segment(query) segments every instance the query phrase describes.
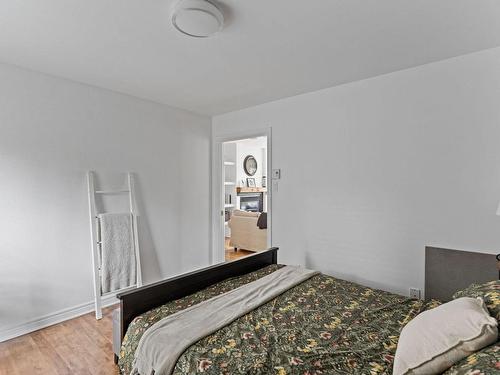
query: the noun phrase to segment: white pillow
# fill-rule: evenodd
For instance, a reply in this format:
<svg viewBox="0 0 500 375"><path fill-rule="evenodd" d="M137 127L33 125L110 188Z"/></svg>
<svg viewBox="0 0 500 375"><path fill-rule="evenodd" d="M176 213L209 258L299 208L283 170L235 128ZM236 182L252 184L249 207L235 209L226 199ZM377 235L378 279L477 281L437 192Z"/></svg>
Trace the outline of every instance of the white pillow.
<svg viewBox="0 0 500 375"><path fill-rule="evenodd" d="M482 298L476 298L462 297L420 314L408 323L403 329L400 336L395 357L393 375L414 374L428 375L441 373L458 361L479 350L497 341L498 335L497 320L490 316Z"/></svg>

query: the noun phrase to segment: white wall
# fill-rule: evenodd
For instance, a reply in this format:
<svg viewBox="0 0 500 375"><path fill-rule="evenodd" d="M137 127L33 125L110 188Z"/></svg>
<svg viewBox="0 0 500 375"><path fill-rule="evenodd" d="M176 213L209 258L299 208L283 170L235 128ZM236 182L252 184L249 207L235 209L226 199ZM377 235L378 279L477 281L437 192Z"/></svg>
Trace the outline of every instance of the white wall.
<svg viewBox="0 0 500 375"><path fill-rule="evenodd" d="M207 265L209 258L209 183L210 119L154 103L5 65L0 66L0 338L10 329L48 314L91 301L93 296L88 207L85 172L94 169L102 187L111 188L124 183L124 173L131 170L136 174L141 215L139 232L145 282L150 282L175 274Z"/></svg>
<svg viewBox="0 0 500 375"><path fill-rule="evenodd" d="M500 49L498 48L307 94L298 96L215 117L213 121L213 137L270 126L273 134L273 168L282 168L282 178L273 196L273 245L280 246L279 261L286 263L299 263L351 280L407 295L409 287L424 288L424 246L431 245L493 253L500 250L500 218L494 215L500 196Z"/></svg>

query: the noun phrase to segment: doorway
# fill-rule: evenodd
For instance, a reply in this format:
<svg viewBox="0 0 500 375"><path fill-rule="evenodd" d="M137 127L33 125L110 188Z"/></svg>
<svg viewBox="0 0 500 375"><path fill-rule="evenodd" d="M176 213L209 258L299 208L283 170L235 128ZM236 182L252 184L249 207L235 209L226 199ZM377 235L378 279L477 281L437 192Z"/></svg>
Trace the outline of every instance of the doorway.
<svg viewBox="0 0 500 375"><path fill-rule="evenodd" d="M270 148L270 135L265 133L260 135L221 139L215 142L218 155L216 168L220 173L214 173L215 182L214 187L219 196L219 200L214 200L214 208L220 215L216 220L214 227L214 263L221 261L232 261L268 249L271 245L271 227L270 223L271 193L269 188Z"/></svg>

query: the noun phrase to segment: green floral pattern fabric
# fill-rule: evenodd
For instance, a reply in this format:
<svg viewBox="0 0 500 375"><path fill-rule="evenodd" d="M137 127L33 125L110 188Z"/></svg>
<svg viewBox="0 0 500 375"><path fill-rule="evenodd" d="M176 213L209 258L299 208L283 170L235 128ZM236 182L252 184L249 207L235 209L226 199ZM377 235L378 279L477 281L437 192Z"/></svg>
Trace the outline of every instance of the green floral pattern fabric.
<svg viewBox="0 0 500 375"><path fill-rule="evenodd" d="M224 293L258 279L273 272L283 265L272 265L254 272L234 278L228 279L188 296L175 301L170 302L151 310L135 318L130 324L124 337L118 363L121 374L131 374L132 366L135 351L144 332L152 325L165 317L208 299Z"/></svg>
<svg viewBox="0 0 500 375"><path fill-rule="evenodd" d="M474 353L456 364L444 373L444 375L496 375L500 374L500 343L497 343Z"/></svg>
<svg viewBox="0 0 500 375"><path fill-rule="evenodd" d="M453 296L453 300L462 297L470 297L474 298L478 297L482 297L489 311L491 316L495 317L500 323L500 280L495 280L482 284L472 284L467 288L463 290L456 292Z"/></svg>
<svg viewBox="0 0 500 375"><path fill-rule="evenodd" d="M500 342L474 353L456 364L444 373L447 375L487 375L500 374ZM491 316L495 317L500 323L500 281L496 280L482 284L473 284L463 290L457 292L453 295L453 299L464 297L470 297L475 298L479 297L483 298Z"/></svg>
<svg viewBox="0 0 500 375"><path fill-rule="evenodd" d="M279 375L294 374L306 375L321 374L391 374L398 338L404 325L421 312L439 305L438 301L424 302L410 299L382 291L376 290L321 274L314 277L293 288L248 314L192 345L178 360L173 375L197 374L275 374ZM135 350L140 339L148 327L167 316L197 303L255 280L276 270L280 266L273 265L241 277L227 280L187 297L166 304L137 317L129 327L122 346L119 363L122 374L130 374ZM469 362L465 362L454 367L453 371L462 371ZM479 375L473 372L450 372L450 375L466 374ZM463 371L474 370L478 367L470 367ZM478 363L483 357L478 355Z"/></svg>

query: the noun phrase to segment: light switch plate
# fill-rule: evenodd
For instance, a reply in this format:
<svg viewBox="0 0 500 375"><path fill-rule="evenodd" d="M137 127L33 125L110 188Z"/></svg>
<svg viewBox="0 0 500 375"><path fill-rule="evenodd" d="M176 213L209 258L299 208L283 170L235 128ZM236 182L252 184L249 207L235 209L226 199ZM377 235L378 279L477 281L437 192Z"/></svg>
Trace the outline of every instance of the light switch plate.
<svg viewBox="0 0 500 375"><path fill-rule="evenodd" d="M280 179L281 177L281 170L279 169L273 169L272 172L272 179Z"/></svg>

